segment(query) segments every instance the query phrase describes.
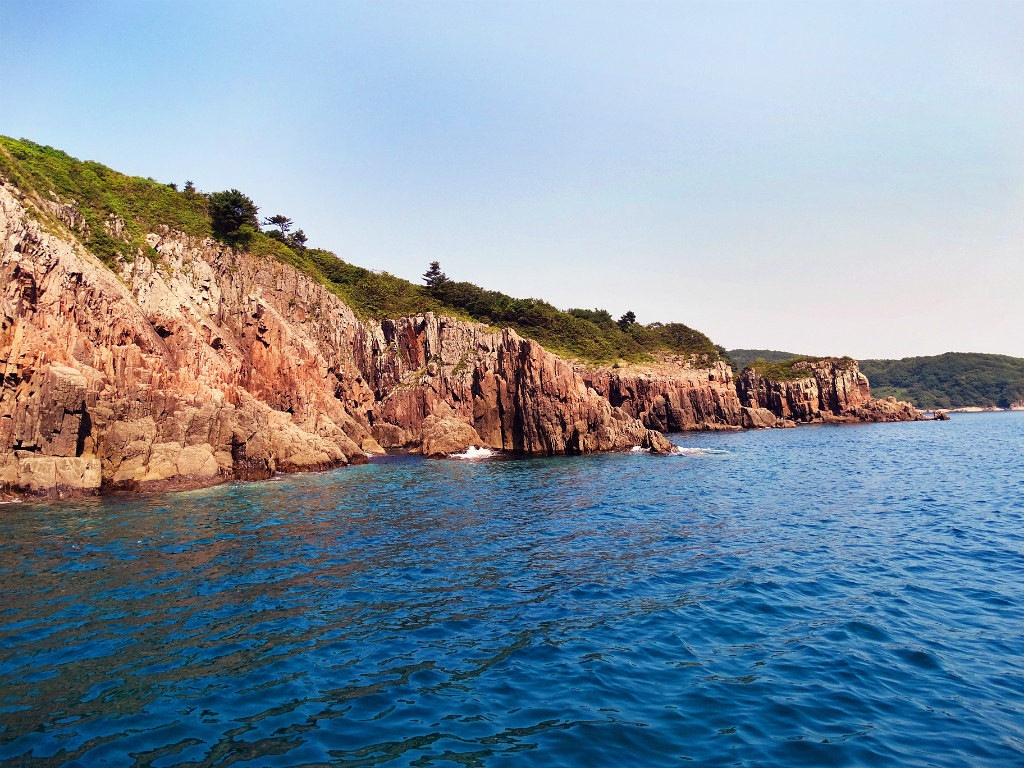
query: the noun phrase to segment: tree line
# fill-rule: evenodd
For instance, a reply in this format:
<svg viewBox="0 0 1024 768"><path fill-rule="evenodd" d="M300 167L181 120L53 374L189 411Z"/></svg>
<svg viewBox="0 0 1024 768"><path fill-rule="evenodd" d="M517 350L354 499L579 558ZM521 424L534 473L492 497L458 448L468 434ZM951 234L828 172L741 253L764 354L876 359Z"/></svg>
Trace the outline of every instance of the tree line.
<svg viewBox="0 0 1024 768"><path fill-rule="evenodd" d="M266 217L261 222L258 216L259 208L250 197L236 189L232 189L213 193L208 196L208 209L214 234L229 243L243 246L249 243L253 235L264 227L270 227L263 233L295 250L300 251L305 250L308 239L302 229L293 229L294 223L292 219L282 214ZM194 186L187 181L185 191L186 195Z"/></svg>

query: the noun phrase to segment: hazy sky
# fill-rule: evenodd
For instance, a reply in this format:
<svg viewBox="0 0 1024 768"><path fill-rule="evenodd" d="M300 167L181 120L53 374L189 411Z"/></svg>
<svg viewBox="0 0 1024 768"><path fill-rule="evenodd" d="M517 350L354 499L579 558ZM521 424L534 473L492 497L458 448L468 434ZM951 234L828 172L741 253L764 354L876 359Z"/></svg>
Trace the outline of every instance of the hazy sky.
<svg viewBox="0 0 1024 768"><path fill-rule="evenodd" d="M866 358L976 351L1024 354L1024 2L822 2L437 2L304 2L1 0L0 10L0 133L45 143L129 173L213 191L237 186L256 201L264 215L286 213L319 245L352 262L417 281L433 259L452 277L520 296L543 297L558 306L634 310L640 321L685 321L727 347L761 347Z"/></svg>

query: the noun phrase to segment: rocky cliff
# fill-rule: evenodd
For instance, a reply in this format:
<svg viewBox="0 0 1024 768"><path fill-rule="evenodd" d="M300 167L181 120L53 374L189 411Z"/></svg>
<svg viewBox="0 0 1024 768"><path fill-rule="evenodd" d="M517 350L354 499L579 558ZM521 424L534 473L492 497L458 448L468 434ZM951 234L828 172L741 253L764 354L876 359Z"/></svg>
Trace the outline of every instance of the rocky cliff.
<svg viewBox="0 0 1024 768"><path fill-rule="evenodd" d="M721 362L709 367L678 357L669 357L655 365L643 366L583 368L581 374L586 383L649 428L663 432L741 428L793 427L798 423L822 423L904 421L924 418L910 403L871 398L868 379L860 372L856 360L834 358L796 362L788 379L768 379L749 367L736 378L728 366Z"/></svg>
<svg viewBox="0 0 1024 768"><path fill-rule="evenodd" d="M478 444L500 450L529 454L555 454L623 450L637 445L664 452L672 449L668 442L592 389L571 364L544 350L540 345L507 329L499 333L488 332L484 326L429 314L368 325L358 352L368 379L374 388L378 404L372 415L374 435L384 447L408 447L420 444L424 421L431 415L472 425L477 434Z"/></svg>
<svg viewBox="0 0 1024 768"><path fill-rule="evenodd" d="M925 417L910 404L891 398L880 400L871 397L868 379L859 369L857 362L848 358L828 358L823 360L795 362L791 377L783 380L765 378L753 368L746 368L737 381L738 395L751 419L761 421L751 426L776 426L775 421L807 423L812 422L836 423L861 421L876 422L920 420Z"/></svg>
<svg viewBox="0 0 1024 768"><path fill-rule="evenodd" d="M145 246L132 249L122 221L111 215L102 225L111 238L121 238L129 255L109 267L80 245L87 224L72 202L40 199L3 184L0 189L0 358L4 384L0 396L0 493L55 495L112 490L160 490L201 486L232 479L262 479L278 471L314 470L367 461L367 455L397 448L439 457L473 446L534 455L624 450L638 445L656 452L671 452L665 431L781 426L810 421L902 420L920 417L908 404L875 400L853 360L799 362L786 380L772 380L747 369L737 380L727 366L671 356L654 365L594 368L567 362L511 330L496 332L480 324L426 314L380 322L361 321L341 299L311 278L282 263L162 228L145 236Z"/></svg>
<svg viewBox="0 0 1024 768"><path fill-rule="evenodd" d="M743 407L738 396L731 368L721 361L708 368L678 357L669 357L657 364L619 368L604 367L583 369L582 376L588 385L649 428L663 432L739 427L743 425Z"/></svg>
<svg viewBox="0 0 1024 768"><path fill-rule="evenodd" d="M206 240L200 241L166 230L146 236L147 247L110 270L77 242L81 220L71 202L30 201L10 186L0 187L0 358L4 375L0 404L0 490L45 495L113 489L148 490L193 487L234 479L258 479L279 471L319 469L361 461L384 445L437 452L476 444L530 454L622 450L638 444L657 451L671 451L671 444L588 387L572 366L512 332L490 333L481 325L427 315L380 323L359 321L339 298L292 268ZM107 230L116 237L120 223L112 218Z"/></svg>

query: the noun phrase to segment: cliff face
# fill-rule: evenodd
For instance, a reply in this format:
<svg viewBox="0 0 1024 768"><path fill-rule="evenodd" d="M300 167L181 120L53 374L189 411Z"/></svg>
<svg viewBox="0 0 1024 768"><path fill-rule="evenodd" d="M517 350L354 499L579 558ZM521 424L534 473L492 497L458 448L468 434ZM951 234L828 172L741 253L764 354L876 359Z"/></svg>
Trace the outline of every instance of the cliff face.
<svg viewBox="0 0 1024 768"><path fill-rule="evenodd" d="M293 325L283 317L290 297L308 307L328 300L325 290L294 273L214 245L152 235L147 239L159 258L137 258L114 274L67 237L47 232L6 189L0 189L0 288L0 360L5 370L0 408L0 482L6 488L39 492L93 489L155 489L208 484L231 478L256 479L280 470L323 468L366 459L361 444L372 439L366 425L349 415L353 404L374 398L361 382L350 351L342 342L345 329L356 321L343 305L320 323L308 317Z"/></svg>
<svg viewBox="0 0 1024 768"><path fill-rule="evenodd" d="M745 369L737 381L737 389L741 403L753 414L766 410L778 420L804 423L811 422L838 423L856 421L880 422L917 420L924 417L912 405L891 398L880 400L871 397L868 379L860 371L857 361L831 358L815 362L807 361L795 363L794 370L807 373L802 378L786 381L766 379L751 368ZM761 426L775 426L764 422Z"/></svg>
<svg viewBox="0 0 1024 768"><path fill-rule="evenodd" d="M743 425L743 413L731 370L725 363L719 362L709 368L693 367L686 361L679 359L668 359L657 365L622 368L603 367L584 370L582 375L587 384L649 428L663 432L674 432L701 429L735 428Z"/></svg>
<svg viewBox="0 0 1024 768"><path fill-rule="evenodd" d="M671 445L589 387L572 365L509 329L491 334L482 326L430 314L370 325L358 357L364 361L365 375L375 388L378 404L374 413L373 433L384 447L409 447L420 442L423 423L431 414L472 424L482 445L501 450L532 454L552 454L620 450L639 445L661 451L671 451Z"/></svg>
<svg viewBox="0 0 1024 768"><path fill-rule="evenodd" d="M111 489L158 490L202 486L230 479L263 479L275 472L321 469L365 461L368 453L404 448L439 457L471 446L540 455L622 450L638 445L660 453L674 450L661 431L781 426L810 421L905 420L921 416L907 404L870 399L867 381L852 361L805 362L807 376L794 381L769 381L748 370L736 381L726 364L703 367L672 357L656 365L593 369L571 364L512 331L492 332L482 325L429 314L379 322L361 322L337 296L289 266L166 230L146 236L147 249L112 271L79 245L73 233L84 225L73 204L42 203L46 216L7 186L0 186L0 360L4 372L0 401L0 493L63 494ZM118 237L122 223L111 217L107 234Z"/></svg>
<svg viewBox="0 0 1024 768"><path fill-rule="evenodd" d="M859 421L904 421L924 418L908 403L871 398L868 379L860 372L856 361L834 358L795 364L795 369L806 374L790 382L768 379L748 368L734 381L732 370L721 361L710 368L694 367L688 360L668 359L657 365L587 369L581 372L586 383L649 428L663 432L741 428L783 427L812 422L837 423Z"/></svg>
<svg viewBox="0 0 1024 768"><path fill-rule="evenodd" d="M488 334L482 326L428 315L379 324L358 322L349 307L317 283L286 266L216 244L165 232L146 237L152 251L111 271L78 245L71 234L46 225L7 187L0 187L0 357L4 376L0 404L0 490L46 494L114 489L147 490L193 487L233 479L258 479L279 471L318 469L365 461L367 453L382 450L374 435L389 446L482 444L501 449L541 454L624 449L634 445L670 451L669 443L587 387L569 364L511 332ZM50 207L71 229L81 223L72 204ZM109 232L118 233L118 222L111 219Z"/></svg>

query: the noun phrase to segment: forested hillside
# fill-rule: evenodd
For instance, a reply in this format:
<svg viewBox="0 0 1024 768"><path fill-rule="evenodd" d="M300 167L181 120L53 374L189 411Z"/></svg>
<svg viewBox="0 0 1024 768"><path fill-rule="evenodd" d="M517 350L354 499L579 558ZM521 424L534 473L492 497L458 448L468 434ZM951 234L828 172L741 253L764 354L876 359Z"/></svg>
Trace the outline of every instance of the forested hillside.
<svg viewBox="0 0 1024 768"><path fill-rule="evenodd" d="M869 378L873 394L877 397L893 396L908 400L920 408L994 407L1006 408L1024 401L1024 359L1004 355L973 353L947 353L938 356L905 358L900 360L860 360L861 369Z"/></svg>

